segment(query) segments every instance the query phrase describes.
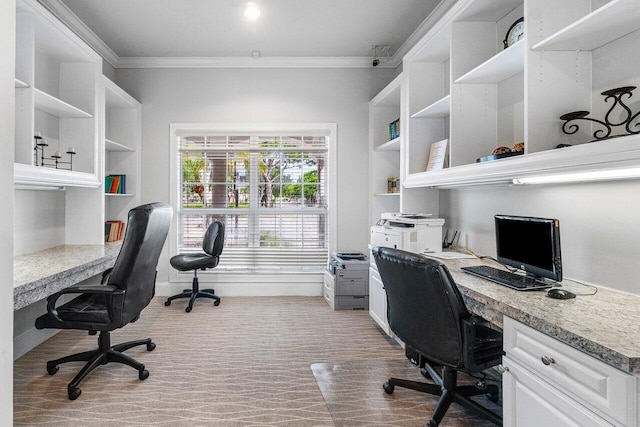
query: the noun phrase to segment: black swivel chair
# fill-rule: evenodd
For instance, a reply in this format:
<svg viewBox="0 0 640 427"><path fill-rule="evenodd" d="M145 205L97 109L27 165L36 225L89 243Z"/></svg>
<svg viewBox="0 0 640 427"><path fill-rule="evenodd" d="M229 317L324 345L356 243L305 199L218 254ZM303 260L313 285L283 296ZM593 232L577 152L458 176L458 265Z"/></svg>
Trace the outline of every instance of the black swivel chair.
<svg viewBox="0 0 640 427"><path fill-rule="evenodd" d="M170 227L173 209L165 203L153 203L134 208L128 212L128 222L122 246L113 268L106 271L103 275L103 285L77 285L66 288L48 297L47 302L47 313L37 318L35 324L36 328L72 329L87 330L92 335L99 331L98 349L68 356L47 362L47 370L50 375L57 373L60 364L77 361L87 361L85 365L68 385L68 395L71 400L77 399L81 393L79 385L88 374L99 366L112 362L124 363L138 370L140 381L145 379L150 375L143 364L135 360L122 352L136 346L146 345L148 352L156 347L150 338L128 342L112 346L110 342L110 332L137 320L142 310L149 304L155 292L156 266ZM70 301L56 308L56 301L64 294L81 294Z"/></svg>
<svg viewBox="0 0 640 427"><path fill-rule="evenodd" d="M435 384L392 378L382 386L387 394L392 394L396 385L402 387L441 396L428 426L438 426L452 402L458 403L497 424L502 425L502 418L470 399L469 396L486 394L496 402L498 398L498 387L490 384L484 388L457 385L457 375L459 371L474 374L500 363L503 354L501 332L491 329L487 321L468 312L460 293L446 266L432 259L416 254L392 248L375 247L371 250L387 294L388 308L387 315L391 330L407 345L413 348L427 360L425 370L433 380ZM442 366L442 377L438 374L431 364Z"/></svg>
<svg viewBox="0 0 640 427"><path fill-rule="evenodd" d="M190 312L196 299L200 297L210 298L214 300L214 306L220 305L220 297L218 297L213 289L208 289L200 290L197 274L198 269L205 270L211 268L215 268L219 262L219 257L223 250L225 229L224 224L219 221L214 221L208 227L203 239L202 248L205 253L189 253L176 255L169 260L172 267L180 271L189 271L193 270L194 274L192 285L192 289L184 289L182 293L169 297L165 303L165 306L170 306L173 300L181 298L189 298L189 303L185 310L186 312Z"/></svg>

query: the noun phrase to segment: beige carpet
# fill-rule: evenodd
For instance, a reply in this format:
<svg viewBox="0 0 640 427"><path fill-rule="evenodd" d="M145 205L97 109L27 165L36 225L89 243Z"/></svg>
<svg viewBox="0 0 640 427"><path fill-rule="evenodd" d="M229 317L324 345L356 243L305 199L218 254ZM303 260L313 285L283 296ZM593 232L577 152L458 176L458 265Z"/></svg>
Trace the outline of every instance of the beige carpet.
<svg viewBox="0 0 640 427"><path fill-rule="evenodd" d="M341 421L334 423L310 366L317 363L355 363L403 360L403 350L384 336L365 311L331 311L321 297L225 297L217 308L208 301L198 301L191 313L184 313L185 302L176 301L169 307L163 306L164 298L157 297L143 312L139 321L113 333L112 344L150 336L158 346L154 351L148 353L143 345L126 352L145 364L150 373L149 379L140 382L136 370L120 364L101 366L81 384L82 394L76 401L67 400L66 385L82 367L81 363L63 364L56 375L48 376L45 361L66 355L95 348L98 339L78 331L63 331L16 361L14 365L14 425L97 426L320 426L350 425ZM369 392L385 399L380 384L376 384ZM363 405L361 395L348 398ZM471 415L467 424L456 425L477 425ZM422 425L426 420L422 419L413 425ZM402 396L396 389L395 397Z"/></svg>

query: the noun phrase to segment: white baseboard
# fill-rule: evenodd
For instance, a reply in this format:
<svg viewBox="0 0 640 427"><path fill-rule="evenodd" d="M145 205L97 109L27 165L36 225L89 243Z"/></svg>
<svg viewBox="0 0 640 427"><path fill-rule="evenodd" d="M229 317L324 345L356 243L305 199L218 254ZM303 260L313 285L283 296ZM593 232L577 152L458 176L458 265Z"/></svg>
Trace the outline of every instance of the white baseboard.
<svg viewBox="0 0 640 427"><path fill-rule="evenodd" d="M298 281L290 283L247 283L200 283L200 289L208 289L213 288L217 296L285 296L323 296L323 286L322 282L312 282L302 283ZM191 283L182 283L156 282L156 296L169 296L180 293L184 289L191 288Z"/></svg>
<svg viewBox="0 0 640 427"><path fill-rule="evenodd" d="M35 328L30 329L15 337L14 336L13 345L14 361L20 357L58 333L61 330L53 329L49 329L39 330Z"/></svg>

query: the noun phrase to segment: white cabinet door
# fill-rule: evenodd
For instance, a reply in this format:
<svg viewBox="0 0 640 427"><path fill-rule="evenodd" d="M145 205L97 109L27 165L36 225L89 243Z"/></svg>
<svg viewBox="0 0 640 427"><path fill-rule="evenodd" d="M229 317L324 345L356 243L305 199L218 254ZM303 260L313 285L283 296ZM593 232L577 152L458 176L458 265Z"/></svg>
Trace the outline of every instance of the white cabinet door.
<svg viewBox="0 0 640 427"><path fill-rule="evenodd" d="M369 269L369 311L370 315L376 322L388 335L393 336L387 322L387 304L386 293L383 287L383 285L378 272L372 268Z"/></svg>
<svg viewBox="0 0 640 427"><path fill-rule="evenodd" d="M612 425L596 415L566 395L535 376L516 362L504 356L503 365L507 370L503 375L503 408L504 426L511 427L566 427L573 426L577 427L606 426Z"/></svg>

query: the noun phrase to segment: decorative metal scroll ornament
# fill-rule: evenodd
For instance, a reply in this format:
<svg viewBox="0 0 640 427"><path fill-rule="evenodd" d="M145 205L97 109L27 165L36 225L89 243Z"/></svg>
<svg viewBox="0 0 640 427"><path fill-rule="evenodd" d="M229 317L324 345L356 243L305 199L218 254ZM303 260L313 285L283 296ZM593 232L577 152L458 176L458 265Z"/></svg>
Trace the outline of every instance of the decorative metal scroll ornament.
<svg viewBox="0 0 640 427"><path fill-rule="evenodd" d="M632 95L632 91L637 88L634 86L626 86L605 91L601 93L605 98L605 103L613 99L613 103L604 118L604 121L586 117L591 113L588 111L577 111L565 114L559 117L566 122L562 126L562 131L568 135L575 134L579 129L579 125L574 122L580 120L596 123L604 128L596 130L593 134L594 140L601 140L640 133L640 122L633 124L640 115L640 111L634 114L631 110L623 101L623 97L630 98ZM612 135L613 129L623 126L627 133L622 134ZM614 110L621 113L618 120L613 116Z"/></svg>

